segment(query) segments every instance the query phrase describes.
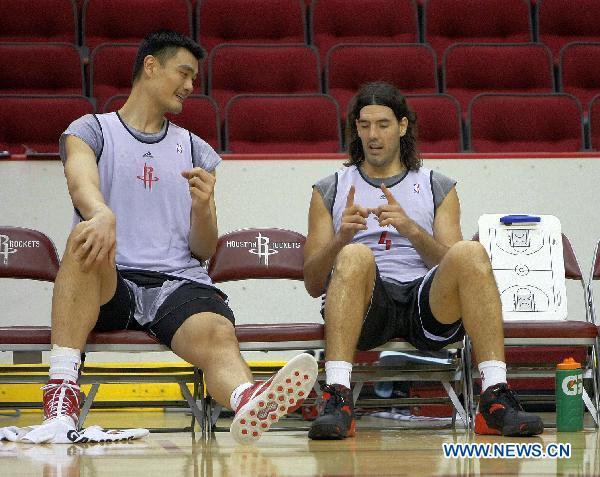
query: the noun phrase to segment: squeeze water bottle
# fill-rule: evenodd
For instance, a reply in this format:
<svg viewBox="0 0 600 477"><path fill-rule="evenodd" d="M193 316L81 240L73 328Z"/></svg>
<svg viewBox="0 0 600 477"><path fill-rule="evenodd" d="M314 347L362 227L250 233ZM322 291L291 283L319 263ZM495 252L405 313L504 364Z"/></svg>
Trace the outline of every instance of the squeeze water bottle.
<svg viewBox="0 0 600 477"><path fill-rule="evenodd" d="M568 432L579 431L583 429L583 378L581 364L577 362L571 357L565 359L557 365L556 374L555 390L556 402L556 425L557 431Z"/></svg>

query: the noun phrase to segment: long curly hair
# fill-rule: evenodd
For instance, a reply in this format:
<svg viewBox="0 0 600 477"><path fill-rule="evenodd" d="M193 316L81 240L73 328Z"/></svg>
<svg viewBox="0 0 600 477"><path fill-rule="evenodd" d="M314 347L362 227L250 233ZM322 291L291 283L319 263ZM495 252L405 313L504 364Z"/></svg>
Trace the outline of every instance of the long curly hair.
<svg viewBox="0 0 600 477"><path fill-rule="evenodd" d="M347 120L346 129L347 144L349 144L349 152L350 158L348 162L344 163L345 166L359 165L365 160L363 146L357 130L356 121L359 117L362 108L369 105L381 105L389 107L399 122L405 116L408 120L408 127L405 135L400 137L400 158L403 165L409 170L418 170L423 164L417 146L417 137L416 114L408 107L404 95L393 85L383 82L372 82L362 86L350 104Z"/></svg>

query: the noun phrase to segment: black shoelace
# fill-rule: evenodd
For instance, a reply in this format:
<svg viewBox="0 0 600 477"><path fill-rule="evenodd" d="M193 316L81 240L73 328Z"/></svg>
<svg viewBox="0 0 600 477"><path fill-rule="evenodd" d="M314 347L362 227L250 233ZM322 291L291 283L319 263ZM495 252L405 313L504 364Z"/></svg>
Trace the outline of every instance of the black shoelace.
<svg viewBox="0 0 600 477"><path fill-rule="evenodd" d="M326 400L324 411L326 413L333 413L336 409L340 409L346 402L342 393L338 389L331 385L326 385L322 388L324 393L326 392L330 394L330 398Z"/></svg>
<svg viewBox="0 0 600 477"><path fill-rule="evenodd" d="M506 386L502 386L495 390L494 389L494 393L501 402L515 408L519 411L524 411L519 401L515 392Z"/></svg>

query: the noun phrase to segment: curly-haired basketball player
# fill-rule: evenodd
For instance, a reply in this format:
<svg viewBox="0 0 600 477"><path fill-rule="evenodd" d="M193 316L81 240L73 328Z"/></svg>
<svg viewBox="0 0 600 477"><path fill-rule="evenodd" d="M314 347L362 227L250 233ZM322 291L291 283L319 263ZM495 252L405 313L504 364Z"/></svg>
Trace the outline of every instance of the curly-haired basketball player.
<svg viewBox="0 0 600 477"><path fill-rule="evenodd" d="M420 350L436 350L462 339L465 329L471 338L483 382L483 388L474 430L479 434L532 435L543 433L542 419L524 411L507 385L500 298L487 254L478 242L462 240L459 202L454 180L423 167L416 146L416 119L399 90L387 83L370 83L361 88L351 106L348 117L350 160L341 170L315 183L309 213L309 230L305 247L305 287L314 298L326 292L323 315L326 325L326 386L319 407L319 416L313 423L308 436L313 439L340 439L355 434L350 381L354 351L374 348L396 337L403 337Z"/></svg>

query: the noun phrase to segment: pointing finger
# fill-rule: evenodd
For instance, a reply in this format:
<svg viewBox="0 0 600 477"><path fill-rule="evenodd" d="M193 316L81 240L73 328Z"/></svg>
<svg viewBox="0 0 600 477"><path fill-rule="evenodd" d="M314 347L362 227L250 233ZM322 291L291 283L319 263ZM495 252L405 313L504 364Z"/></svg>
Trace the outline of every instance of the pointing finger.
<svg viewBox="0 0 600 477"><path fill-rule="evenodd" d="M393 195L389 189L382 182L381 187L381 188L387 198L388 204L393 205L397 205L398 203Z"/></svg>
<svg viewBox="0 0 600 477"><path fill-rule="evenodd" d="M354 201L355 189L354 185L352 185L349 190L346 202L346 208L349 208L353 206L354 205Z"/></svg>

